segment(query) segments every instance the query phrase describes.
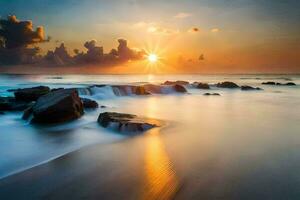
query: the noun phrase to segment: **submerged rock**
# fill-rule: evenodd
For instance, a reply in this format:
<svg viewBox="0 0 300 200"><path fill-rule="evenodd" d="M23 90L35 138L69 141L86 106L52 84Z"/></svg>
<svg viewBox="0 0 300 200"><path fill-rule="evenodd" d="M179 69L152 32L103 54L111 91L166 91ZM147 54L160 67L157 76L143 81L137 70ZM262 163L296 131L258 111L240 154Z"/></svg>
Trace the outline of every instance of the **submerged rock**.
<svg viewBox="0 0 300 200"><path fill-rule="evenodd" d="M182 93L186 93L187 91L185 87L181 85L177 84L175 85L173 85L174 90L177 92Z"/></svg>
<svg viewBox="0 0 300 200"><path fill-rule="evenodd" d="M32 116L33 110L33 106L32 106L28 107L28 108L24 110L22 117L23 120L27 120Z"/></svg>
<svg viewBox="0 0 300 200"><path fill-rule="evenodd" d="M243 86L241 86L241 90L245 91L254 90L262 90L262 89L258 87L254 87L245 85Z"/></svg>
<svg viewBox="0 0 300 200"><path fill-rule="evenodd" d="M17 99L13 97L0 97L0 111L22 111L29 107L29 106L33 104L31 102L27 102L15 100Z"/></svg>
<svg viewBox="0 0 300 200"><path fill-rule="evenodd" d="M0 115L4 115L5 113L1 111L0 110Z"/></svg>
<svg viewBox="0 0 300 200"><path fill-rule="evenodd" d="M187 85L190 83L187 81L178 80L176 81L166 81L162 84L165 85L173 85L177 84L182 85Z"/></svg>
<svg viewBox="0 0 300 200"><path fill-rule="evenodd" d="M40 86L36 87L20 89L17 89L14 93L16 99L20 101L24 101L28 102L35 101L40 97L50 92L50 88L46 86Z"/></svg>
<svg viewBox="0 0 300 200"><path fill-rule="evenodd" d="M262 84L267 85L271 85L286 86L295 86L297 85L293 82L282 83L269 81L270 82L263 82Z"/></svg>
<svg viewBox="0 0 300 200"><path fill-rule="evenodd" d="M276 83L272 81L267 81L269 82L262 82L263 85L276 85Z"/></svg>
<svg viewBox="0 0 300 200"><path fill-rule="evenodd" d="M50 92L52 92L63 89L65 88L54 88L50 90L52 91Z"/></svg>
<svg viewBox="0 0 300 200"><path fill-rule="evenodd" d="M220 96L220 94L218 93L204 93L205 96Z"/></svg>
<svg viewBox="0 0 300 200"><path fill-rule="evenodd" d="M83 108L83 104L81 100L78 95L77 89L61 89L63 90L58 90L50 93L39 98L33 107L33 118L32 122L39 123L57 123L64 122L76 119L80 117L84 114Z"/></svg>
<svg viewBox="0 0 300 200"><path fill-rule="evenodd" d="M86 98L81 98L82 104L83 102L83 107L86 108L98 108L99 106L97 102L93 100Z"/></svg>
<svg viewBox="0 0 300 200"><path fill-rule="evenodd" d="M295 86L297 85L293 82L289 82L284 85L288 86Z"/></svg>
<svg viewBox="0 0 300 200"><path fill-rule="evenodd" d="M210 89L210 86L206 83L196 83L196 88L201 89Z"/></svg>
<svg viewBox="0 0 300 200"><path fill-rule="evenodd" d="M236 83L228 81L224 81L226 82L219 83L218 82L217 87L222 88L231 88L229 89L235 88L239 88L239 87Z"/></svg>
<svg viewBox="0 0 300 200"><path fill-rule="evenodd" d="M135 90L134 93L134 94L139 95L149 95L151 94L147 91L146 90L144 86L137 86L133 89Z"/></svg>
<svg viewBox="0 0 300 200"><path fill-rule="evenodd" d="M100 114L98 118L98 123L102 126L106 128L108 127L116 130L122 132L141 132L159 126L159 122L156 120L146 118L142 118L135 115L122 113L110 112L105 112Z"/></svg>

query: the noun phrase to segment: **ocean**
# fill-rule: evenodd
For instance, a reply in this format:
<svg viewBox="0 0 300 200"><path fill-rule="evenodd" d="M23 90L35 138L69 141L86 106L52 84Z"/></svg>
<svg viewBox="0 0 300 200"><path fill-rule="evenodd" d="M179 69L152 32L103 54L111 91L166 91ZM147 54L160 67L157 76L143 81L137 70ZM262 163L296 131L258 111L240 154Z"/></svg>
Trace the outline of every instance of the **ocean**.
<svg viewBox="0 0 300 200"><path fill-rule="evenodd" d="M144 199L154 199L163 194L166 199L176 196L177 199L283 199L300 198L300 76L296 75L54 75L0 75L0 96L13 96L6 90L43 85L53 88L81 88L80 95L94 100L107 107L88 111L80 119L67 123L58 125L38 126L21 119L22 112L5 112L0 118L0 182L39 166L46 165L67 155L79 155L73 152L80 152L84 155L100 155L87 162L103 163L97 173L102 174L104 188L97 190L104 197L109 194L124 199L134 199L141 194ZM248 85L262 88L264 90L246 91L213 87L208 91L187 86L188 94L180 94L167 91L163 94L137 96L133 94L117 95L110 85L137 85L147 83L160 84L167 80L172 81L179 80L205 82L211 84L226 81L232 81L239 85ZM166 122L165 126L133 137L117 133L99 126L97 120L99 113L107 111L127 113L158 119ZM298 86L261 85L266 81L273 81L282 83L293 82ZM83 89L92 85L108 85L103 87L96 88L90 93ZM222 96L204 96L205 92L216 92ZM107 169L118 169L123 166L119 173L107 172ZM130 187L130 183L139 183L138 187ZM76 164L76 156L73 156L70 162ZM113 195L114 189L120 193Z"/></svg>

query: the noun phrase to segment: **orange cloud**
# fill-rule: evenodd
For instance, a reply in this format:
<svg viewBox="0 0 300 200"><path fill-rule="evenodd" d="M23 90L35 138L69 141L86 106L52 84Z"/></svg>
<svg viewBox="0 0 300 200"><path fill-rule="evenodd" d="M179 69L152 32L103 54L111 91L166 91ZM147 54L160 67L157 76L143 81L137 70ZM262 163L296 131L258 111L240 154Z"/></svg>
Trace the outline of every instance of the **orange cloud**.
<svg viewBox="0 0 300 200"><path fill-rule="evenodd" d="M183 19L191 16L192 14L191 13L182 12L178 13L173 17L179 19Z"/></svg>
<svg viewBox="0 0 300 200"><path fill-rule="evenodd" d="M213 33L217 33L220 32L220 29L216 28L215 28L211 29L212 34Z"/></svg>

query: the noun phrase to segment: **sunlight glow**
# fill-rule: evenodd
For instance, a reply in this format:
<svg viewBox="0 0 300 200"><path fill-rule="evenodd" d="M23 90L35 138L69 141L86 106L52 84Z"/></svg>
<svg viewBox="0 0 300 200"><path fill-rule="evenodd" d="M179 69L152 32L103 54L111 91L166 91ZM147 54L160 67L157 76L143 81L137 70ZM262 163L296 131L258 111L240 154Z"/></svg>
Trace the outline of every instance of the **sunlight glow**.
<svg viewBox="0 0 300 200"><path fill-rule="evenodd" d="M152 63L157 62L158 58L156 54L149 54L148 57L148 61Z"/></svg>

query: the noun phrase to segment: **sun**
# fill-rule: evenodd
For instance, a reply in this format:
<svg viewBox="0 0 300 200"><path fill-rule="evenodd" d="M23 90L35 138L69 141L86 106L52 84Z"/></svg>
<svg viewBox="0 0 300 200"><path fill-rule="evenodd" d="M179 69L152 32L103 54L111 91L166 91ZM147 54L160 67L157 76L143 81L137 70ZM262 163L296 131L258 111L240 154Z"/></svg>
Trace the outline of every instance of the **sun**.
<svg viewBox="0 0 300 200"><path fill-rule="evenodd" d="M157 62L158 58L158 56L157 55L152 53L153 54L149 54L148 57L148 61L152 63L153 63Z"/></svg>

